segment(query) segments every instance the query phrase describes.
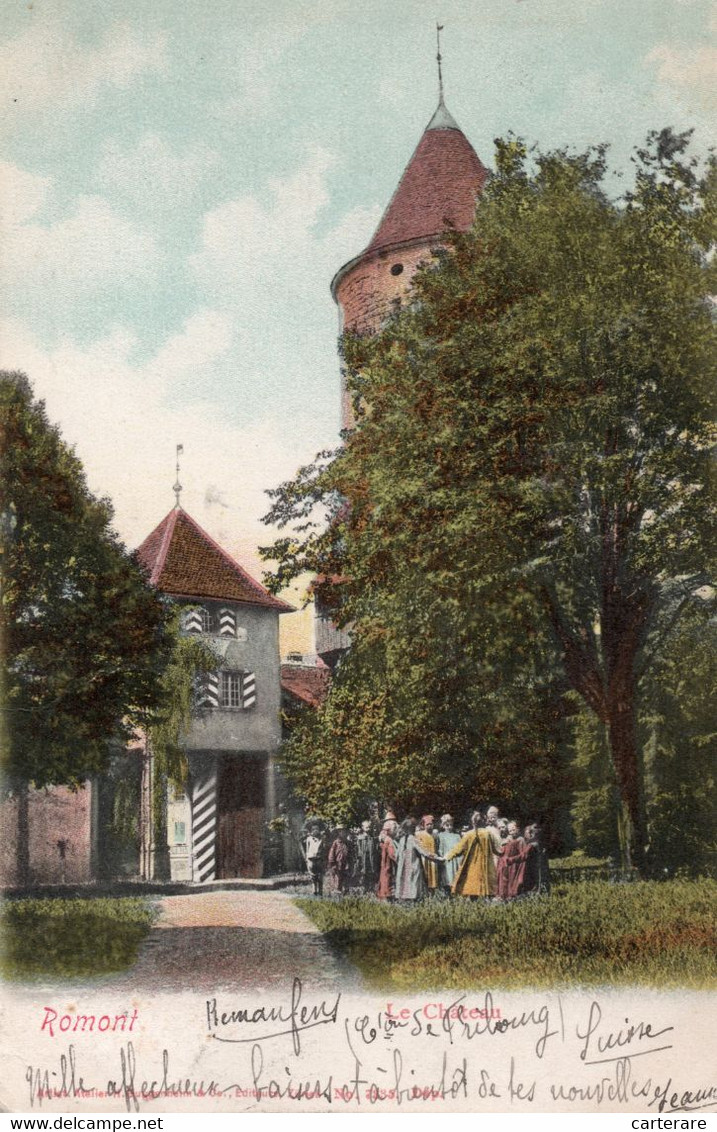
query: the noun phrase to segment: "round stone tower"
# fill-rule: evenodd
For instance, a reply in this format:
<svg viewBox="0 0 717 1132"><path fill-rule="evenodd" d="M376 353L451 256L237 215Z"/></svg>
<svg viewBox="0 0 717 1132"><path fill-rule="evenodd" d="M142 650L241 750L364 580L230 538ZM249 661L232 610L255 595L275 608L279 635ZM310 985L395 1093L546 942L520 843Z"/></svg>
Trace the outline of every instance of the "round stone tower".
<svg viewBox="0 0 717 1132"><path fill-rule="evenodd" d="M441 95L438 107L425 130L372 239L364 251L343 266L332 280L331 291L340 311L340 332L349 329L359 333L373 333L389 313L393 302L404 295L419 264L429 258L449 226L465 231L472 225L477 194L481 191L488 173L472 146L446 108ZM350 402L342 387L342 426L347 429L353 425Z"/></svg>

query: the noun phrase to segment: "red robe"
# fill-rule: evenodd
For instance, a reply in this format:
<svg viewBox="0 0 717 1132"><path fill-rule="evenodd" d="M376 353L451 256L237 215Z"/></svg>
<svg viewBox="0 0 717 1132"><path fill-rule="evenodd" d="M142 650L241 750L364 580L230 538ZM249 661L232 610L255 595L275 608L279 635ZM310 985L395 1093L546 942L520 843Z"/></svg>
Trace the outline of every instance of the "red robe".
<svg viewBox="0 0 717 1132"><path fill-rule="evenodd" d="M379 879L377 893L378 898L384 900L393 898L395 891L395 881L397 857L395 841L389 836L385 836L381 843L381 858Z"/></svg>
<svg viewBox="0 0 717 1132"><path fill-rule="evenodd" d="M515 898L521 890L525 868L525 843L523 839L509 837L504 844L503 855L499 858L496 869L497 875L497 896L505 900L509 900Z"/></svg>

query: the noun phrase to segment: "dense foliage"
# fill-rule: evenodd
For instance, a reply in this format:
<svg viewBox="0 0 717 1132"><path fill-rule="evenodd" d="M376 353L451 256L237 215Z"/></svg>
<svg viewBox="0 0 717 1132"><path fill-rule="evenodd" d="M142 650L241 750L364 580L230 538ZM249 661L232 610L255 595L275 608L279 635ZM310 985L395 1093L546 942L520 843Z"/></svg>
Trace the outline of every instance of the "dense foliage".
<svg viewBox="0 0 717 1132"><path fill-rule="evenodd" d="M687 153L688 138L663 131L635 156L635 186L619 202L609 198L605 152L531 154L517 141L497 143L497 171L482 194L472 231L451 236L449 249L416 275L408 302L376 336L344 339L345 362L357 423L339 454L325 458L277 491L269 520L296 525L266 553L278 559L277 585L307 568L318 573L317 593L341 625L350 625L354 642L322 710L298 729L286 755L287 768L312 804L326 810L371 794L390 798L413 790L439 800L459 792L537 811L554 809L565 789L565 716L575 712L575 696L601 725L612 769L601 785L606 806L618 799L625 858L644 868L648 837L638 713L646 682L685 614L705 602L710 529L706 486L715 352L714 322L708 297L714 270L707 252L714 233L716 175L711 161L704 176Z"/></svg>
<svg viewBox="0 0 717 1132"><path fill-rule="evenodd" d="M2 517L2 603L0 607L0 633L4 662L4 705L3 764L9 779L25 783L77 785L106 767L112 747L148 720L161 695L160 679L173 642L164 606L135 561L125 551L111 527L112 511L108 500L95 498L88 490L80 462L48 420L42 403L34 400L26 377L3 373L0 382L0 513Z"/></svg>

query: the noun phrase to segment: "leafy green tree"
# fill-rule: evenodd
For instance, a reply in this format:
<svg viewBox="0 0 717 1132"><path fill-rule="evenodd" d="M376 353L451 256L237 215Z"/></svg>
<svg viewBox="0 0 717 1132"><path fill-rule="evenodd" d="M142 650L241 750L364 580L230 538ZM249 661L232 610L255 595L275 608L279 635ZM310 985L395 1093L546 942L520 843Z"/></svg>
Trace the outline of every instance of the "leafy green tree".
<svg viewBox="0 0 717 1132"><path fill-rule="evenodd" d="M621 808L615 773L610 754L606 727L582 701L573 719L574 767L574 792L570 813L572 830L576 846L590 857L619 859L621 855L620 837L621 831Z"/></svg>
<svg viewBox="0 0 717 1132"><path fill-rule="evenodd" d="M160 774L177 787L185 786L188 772L186 753L187 736L193 721L202 712L197 703L197 685L201 677L216 669L219 659L211 647L200 638L183 632L181 626L181 614L186 611L186 606L182 609L172 608L170 623L173 639L172 650L161 677L161 694L160 707L153 713L147 728L147 734L155 756Z"/></svg>
<svg viewBox="0 0 717 1132"><path fill-rule="evenodd" d="M320 728L342 698L342 736L360 731L370 752L381 737L400 766L457 775L471 759L499 778L510 769L505 747L490 741L500 727L528 731L522 766L527 773L547 733L528 724L537 706L574 689L605 728L623 813L627 858L643 869L647 842L644 779L636 725L640 683L705 582L709 532L706 484L714 342L708 249L713 237L717 178L712 160L703 176L687 153L688 138L664 130L635 155L635 185L619 202L609 198L604 148L576 156L563 152L529 155L520 141L498 142L496 173L482 194L472 232L452 235L449 249L416 275L407 305L374 337L345 338L343 350L358 424L339 454L310 468L277 492L269 520L297 523L297 532L266 551L280 561L277 584L305 568L318 571L320 598L353 633L354 649L367 659L346 665L313 728ZM378 654L378 679L367 671Z"/></svg>
<svg viewBox="0 0 717 1132"><path fill-rule="evenodd" d="M77 788L90 776L105 770L113 747L129 738L137 727L146 724L160 701L162 674L173 645L167 613L160 596L150 588L140 567L125 551L111 527L112 511L108 500L95 498L88 490L80 462L48 420L43 403L34 400L29 382L20 374L2 374L0 381L0 512L5 518L2 551L2 596L0 628L4 663L4 705L3 766L8 780L38 786L62 784Z"/></svg>
<svg viewBox="0 0 717 1132"><path fill-rule="evenodd" d="M714 622L707 621L707 610L689 610L675 632L668 648L657 659L647 678L641 709L640 730L645 763L648 824L650 839L650 856L655 873L714 873L717 860L715 794L715 723L711 692L717 683L717 634Z"/></svg>

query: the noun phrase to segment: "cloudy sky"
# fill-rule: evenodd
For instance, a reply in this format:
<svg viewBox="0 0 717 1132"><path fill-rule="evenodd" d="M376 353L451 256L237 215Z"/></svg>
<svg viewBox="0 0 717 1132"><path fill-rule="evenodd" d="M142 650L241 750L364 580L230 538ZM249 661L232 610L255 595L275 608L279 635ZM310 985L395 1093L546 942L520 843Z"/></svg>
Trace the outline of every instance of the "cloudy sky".
<svg viewBox="0 0 717 1132"><path fill-rule="evenodd" d="M436 104L435 16L445 25L443 44L446 103L486 164L492 164L493 139L511 130L547 147L609 141L615 166L629 172L629 152L651 128L695 126L698 149L706 149L717 53L708 0L422 0L171 0L4 0L0 104L2 128L0 311L0 365L23 369L85 464L90 487L114 500L117 528L130 547L137 544L173 505L174 444L183 443L183 503L202 525L251 566L255 546L271 537L259 521L268 504L263 492L338 438L337 315L328 289L331 277L369 238Z"/></svg>

